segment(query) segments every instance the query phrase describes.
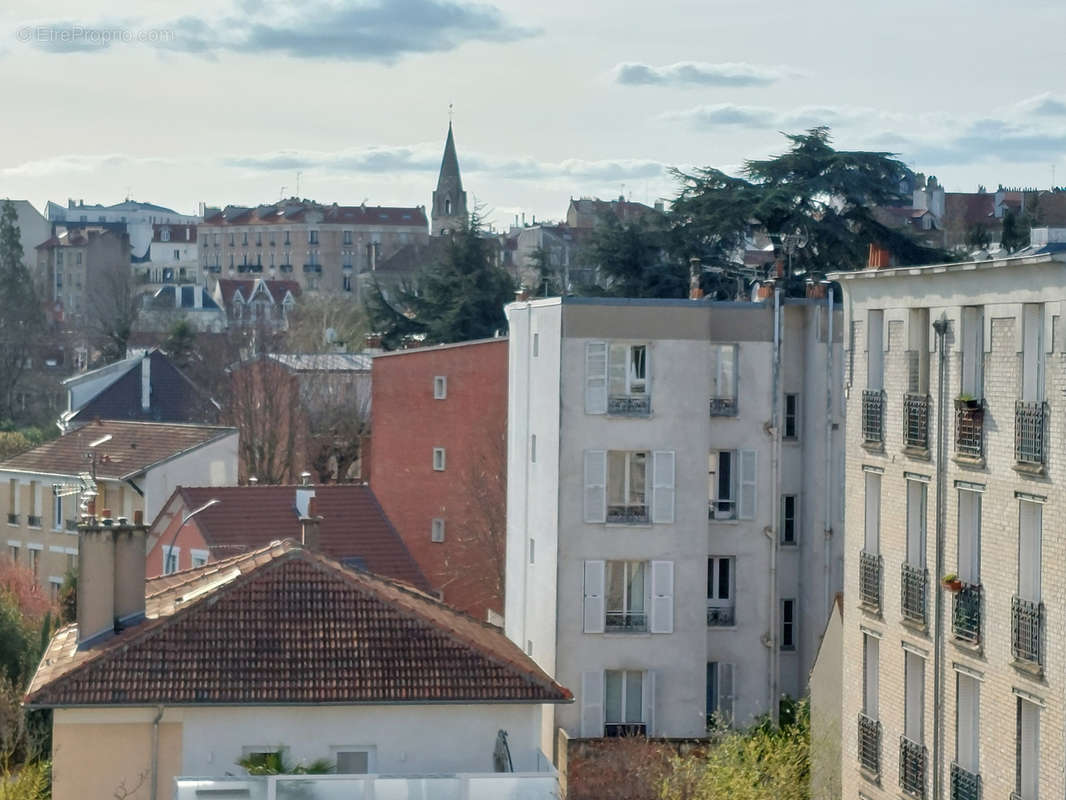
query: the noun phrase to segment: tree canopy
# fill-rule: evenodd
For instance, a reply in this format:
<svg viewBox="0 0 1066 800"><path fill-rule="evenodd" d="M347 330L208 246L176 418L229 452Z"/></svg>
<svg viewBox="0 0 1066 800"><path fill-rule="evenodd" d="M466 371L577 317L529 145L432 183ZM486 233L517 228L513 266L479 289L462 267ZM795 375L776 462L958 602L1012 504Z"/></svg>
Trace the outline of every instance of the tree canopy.
<svg viewBox="0 0 1066 800"><path fill-rule="evenodd" d="M631 222L624 222L608 213L594 230L584 256L585 265L596 270L598 284L606 295L626 297L685 297L688 287L687 267L685 262L670 257L668 250L667 224L662 215L657 214L650 220L642 218ZM585 287L586 294L594 292Z"/></svg>
<svg viewBox="0 0 1066 800"><path fill-rule="evenodd" d="M15 205L9 200L5 200L0 211L0 419L12 416L15 391L24 374L31 349L43 327L43 316L30 274L23 262L23 250Z"/></svg>

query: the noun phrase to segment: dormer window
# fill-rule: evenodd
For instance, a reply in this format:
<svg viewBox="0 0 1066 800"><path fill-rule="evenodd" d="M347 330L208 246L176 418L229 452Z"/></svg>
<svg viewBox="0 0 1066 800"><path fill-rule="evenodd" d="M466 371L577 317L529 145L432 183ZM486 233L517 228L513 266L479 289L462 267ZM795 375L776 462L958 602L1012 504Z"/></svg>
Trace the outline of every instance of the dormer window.
<svg viewBox="0 0 1066 800"><path fill-rule="evenodd" d="M170 238L170 233L169 229L164 228L160 233L160 237L161 241L165 242L169 242L171 237Z"/></svg>

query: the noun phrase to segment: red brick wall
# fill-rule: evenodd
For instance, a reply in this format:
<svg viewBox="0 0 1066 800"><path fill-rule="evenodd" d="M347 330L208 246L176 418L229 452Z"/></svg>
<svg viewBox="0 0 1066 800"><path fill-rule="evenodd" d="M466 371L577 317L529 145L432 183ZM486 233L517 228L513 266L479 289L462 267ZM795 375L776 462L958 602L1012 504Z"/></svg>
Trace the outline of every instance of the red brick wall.
<svg viewBox="0 0 1066 800"><path fill-rule="evenodd" d="M463 345L421 349L374 358L372 380L370 485L423 572L447 603L484 620L488 609L502 614L506 492L507 340L500 339ZM435 517L445 520L445 542L431 542L431 523ZM434 376L447 377L447 396L442 401L434 398ZM433 470L433 448L445 447L445 470Z"/></svg>
<svg viewBox="0 0 1066 800"><path fill-rule="evenodd" d="M146 565L146 578L156 577L163 574L163 548L172 544L179 548L179 570L192 568L191 549L206 550L206 543L194 519L182 526L182 517L192 509L186 508L179 496L173 496L167 506L162 510L149 531L149 548ZM209 554L209 560L216 560L215 554Z"/></svg>

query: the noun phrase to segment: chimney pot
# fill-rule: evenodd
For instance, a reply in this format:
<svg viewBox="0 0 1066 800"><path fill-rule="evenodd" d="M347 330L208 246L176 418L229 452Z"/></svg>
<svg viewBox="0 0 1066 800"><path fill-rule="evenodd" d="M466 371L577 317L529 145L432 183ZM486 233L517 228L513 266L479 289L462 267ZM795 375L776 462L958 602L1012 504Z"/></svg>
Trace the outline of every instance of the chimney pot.
<svg viewBox="0 0 1066 800"><path fill-rule="evenodd" d="M306 486L311 486L311 474L307 471L303 471L300 476L301 480L301 485Z"/></svg>
<svg viewBox="0 0 1066 800"><path fill-rule="evenodd" d="M250 476L248 480L250 486L255 486L258 484L258 478L255 476Z"/></svg>
<svg viewBox="0 0 1066 800"><path fill-rule="evenodd" d="M316 498L313 496L308 499L307 506L307 515L300 518L301 528L301 542L304 547L313 551L318 551L319 535L319 526L322 518L317 515L317 505Z"/></svg>
<svg viewBox="0 0 1066 800"><path fill-rule="evenodd" d="M105 520L109 520L112 516L112 512L110 508L104 508L102 511L102 516Z"/></svg>
<svg viewBox="0 0 1066 800"><path fill-rule="evenodd" d="M144 514L143 510L139 509L135 510L133 519L135 526L143 526L144 522Z"/></svg>

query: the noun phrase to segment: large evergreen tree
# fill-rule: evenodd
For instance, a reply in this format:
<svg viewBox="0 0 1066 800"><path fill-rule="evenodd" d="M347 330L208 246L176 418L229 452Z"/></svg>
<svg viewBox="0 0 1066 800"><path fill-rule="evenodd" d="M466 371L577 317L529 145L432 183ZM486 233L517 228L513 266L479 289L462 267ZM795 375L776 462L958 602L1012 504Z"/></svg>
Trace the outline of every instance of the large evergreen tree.
<svg viewBox="0 0 1066 800"><path fill-rule="evenodd" d="M585 265L596 270L596 287L583 287L584 294L602 293L613 296L628 297L676 298L685 297L689 285L686 266L678 259L671 258L666 249L666 221L658 213L651 219L641 219L631 222L622 222L614 214L607 214L600 221L594 230L584 254Z"/></svg>
<svg viewBox="0 0 1066 800"><path fill-rule="evenodd" d="M426 344L448 343L489 337L506 330L505 304L514 299L514 285L508 273L493 262L490 240L482 237L478 218L475 214L467 226L449 236L440 258L422 267L416 277L414 286L400 287L388 295L379 285L372 288L368 307L375 328L382 336L385 348L397 348L407 337L417 337Z"/></svg>
<svg viewBox="0 0 1066 800"><path fill-rule="evenodd" d="M22 262L23 251L15 206L10 200L5 200L0 215L0 418L12 417L16 389L24 374L31 349L43 330L43 316L29 271Z"/></svg>

